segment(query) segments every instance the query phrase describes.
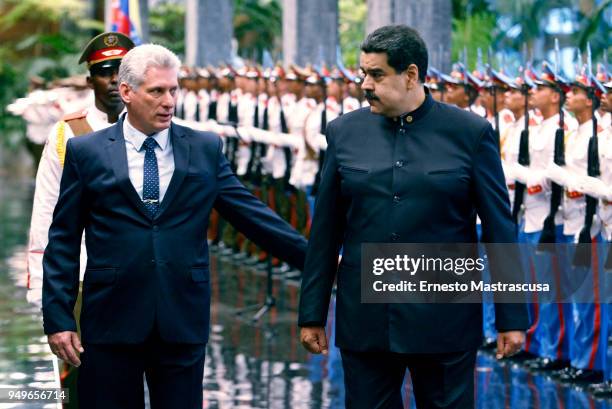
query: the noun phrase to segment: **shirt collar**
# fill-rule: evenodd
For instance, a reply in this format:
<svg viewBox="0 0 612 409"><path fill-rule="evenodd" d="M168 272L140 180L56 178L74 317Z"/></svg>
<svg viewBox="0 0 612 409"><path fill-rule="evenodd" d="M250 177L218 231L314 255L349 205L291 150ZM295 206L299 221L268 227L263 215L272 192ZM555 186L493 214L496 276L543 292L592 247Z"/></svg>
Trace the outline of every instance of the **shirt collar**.
<svg viewBox="0 0 612 409"><path fill-rule="evenodd" d="M558 113L546 119L543 119L541 123L542 126L550 125L555 124L553 125L558 125L559 121L560 118Z"/></svg>
<svg viewBox="0 0 612 409"><path fill-rule="evenodd" d="M423 103L417 108L413 111L402 114L400 117L392 118L392 122L400 122L402 126L411 124L425 117L435 103L435 102L431 96L427 87L424 87L425 93L425 99Z"/></svg>
<svg viewBox="0 0 612 409"><path fill-rule="evenodd" d="M137 151L140 151L144 142L148 136L137 129L131 125L129 121L129 117L127 114L123 123L123 127L124 137L126 141L132 144ZM167 148L169 141L169 128L168 128L161 131L150 136L155 139L162 151L163 151Z"/></svg>

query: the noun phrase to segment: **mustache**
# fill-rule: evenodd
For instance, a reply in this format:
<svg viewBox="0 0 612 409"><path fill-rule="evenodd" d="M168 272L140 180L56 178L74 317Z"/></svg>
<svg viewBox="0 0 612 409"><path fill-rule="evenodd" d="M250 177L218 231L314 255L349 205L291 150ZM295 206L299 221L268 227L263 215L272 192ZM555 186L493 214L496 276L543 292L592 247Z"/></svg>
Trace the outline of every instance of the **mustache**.
<svg viewBox="0 0 612 409"><path fill-rule="evenodd" d="M369 100L379 100L379 99L372 91L368 90L366 90L365 93L365 98Z"/></svg>

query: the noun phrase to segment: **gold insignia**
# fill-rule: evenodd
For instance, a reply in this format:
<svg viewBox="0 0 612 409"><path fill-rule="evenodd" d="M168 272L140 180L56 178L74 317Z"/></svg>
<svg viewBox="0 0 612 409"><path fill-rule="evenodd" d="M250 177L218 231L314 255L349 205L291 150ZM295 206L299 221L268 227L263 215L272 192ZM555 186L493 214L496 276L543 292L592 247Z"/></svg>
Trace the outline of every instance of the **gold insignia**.
<svg viewBox="0 0 612 409"><path fill-rule="evenodd" d="M118 37L115 35L107 35L109 36L105 36L103 41L106 46L110 47L114 46L118 44Z"/></svg>

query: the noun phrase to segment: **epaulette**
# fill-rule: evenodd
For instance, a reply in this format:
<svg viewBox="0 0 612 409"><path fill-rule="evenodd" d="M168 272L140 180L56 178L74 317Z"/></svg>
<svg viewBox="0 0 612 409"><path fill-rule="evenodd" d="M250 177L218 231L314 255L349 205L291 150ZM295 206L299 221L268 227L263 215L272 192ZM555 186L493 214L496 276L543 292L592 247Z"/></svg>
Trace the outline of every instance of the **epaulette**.
<svg viewBox="0 0 612 409"><path fill-rule="evenodd" d="M67 114L61 119L65 122L66 122L78 119L81 119L86 117L88 112L85 108L84 110L78 111L73 113Z"/></svg>

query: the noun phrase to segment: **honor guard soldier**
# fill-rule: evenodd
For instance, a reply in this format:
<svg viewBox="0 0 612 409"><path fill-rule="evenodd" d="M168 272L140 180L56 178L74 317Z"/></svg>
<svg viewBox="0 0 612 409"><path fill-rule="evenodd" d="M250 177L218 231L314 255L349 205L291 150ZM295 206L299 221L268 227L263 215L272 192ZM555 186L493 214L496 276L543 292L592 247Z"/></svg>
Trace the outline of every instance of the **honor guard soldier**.
<svg viewBox="0 0 612 409"><path fill-rule="evenodd" d="M426 78L426 84L428 88L433 99L439 101L444 102L445 90L445 83L443 79L440 71L432 67L429 67Z"/></svg>
<svg viewBox="0 0 612 409"><path fill-rule="evenodd" d="M445 102L455 105L467 111L473 111L473 106L478 96L478 92L484 85L481 81L468 71L463 63L456 63L450 75L442 74L442 78L446 84L446 89Z"/></svg>
<svg viewBox="0 0 612 409"><path fill-rule="evenodd" d="M602 382L606 359L607 345L608 309L606 304L601 303L603 277L602 270L604 261L600 246L588 243L601 243L601 221L597 211L599 201L598 192L593 189L595 179L600 180L601 170L599 142L604 139L603 130L596 122L594 114L604 91L603 87L588 70L584 69L574 78L567 96L567 108L576 118L579 124L575 137L567 139L566 149L565 166L552 165L548 172L549 177L558 184L565 186L565 195L563 204L564 222L563 232L566 243L581 243L570 258L572 276L585 276L584 288L591 288L592 302L587 302L583 299L572 299L572 323L569 335L571 367L554 374L561 382L578 384L582 386L597 382Z"/></svg>
<svg viewBox="0 0 612 409"><path fill-rule="evenodd" d="M79 63L86 62L89 70L87 83L94 93L95 103L86 109L65 115L52 129L45 145L37 173L30 232L28 254L28 299L38 304L41 304L42 274L42 257L48 242L48 232L52 219L52 214L58 198L60 180L64 163L66 143L68 139L107 127L116 122L124 107L118 91L117 74L122 57L135 45L130 39L121 33L107 32L94 37L87 45L80 58ZM81 278L86 265L85 260L86 253L81 251Z"/></svg>

